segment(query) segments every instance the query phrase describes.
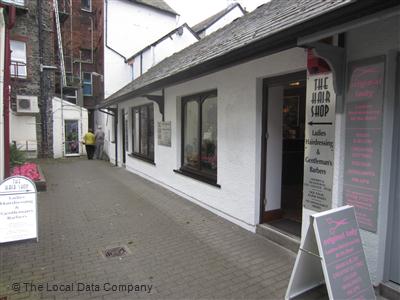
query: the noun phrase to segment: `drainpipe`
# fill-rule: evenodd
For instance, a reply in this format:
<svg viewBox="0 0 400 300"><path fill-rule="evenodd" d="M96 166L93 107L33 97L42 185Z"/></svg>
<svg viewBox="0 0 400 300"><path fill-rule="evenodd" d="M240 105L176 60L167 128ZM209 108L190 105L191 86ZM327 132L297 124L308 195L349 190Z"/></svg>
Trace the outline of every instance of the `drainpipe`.
<svg viewBox="0 0 400 300"><path fill-rule="evenodd" d="M115 125L114 129L115 145L115 165L117 168L118 164L118 120L119 110L118 105L117 103L117 107L114 113Z"/></svg>
<svg viewBox="0 0 400 300"><path fill-rule="evenodd" d="M16 13L15 7L10 6L8 7L9 21L5 30L5 48L4 71L4 83L3 90L4 100L3 104L4 124L4 172L5 178L10 177L10 120L9 116L10 112L11 88L10 84L11 80L10 68L11 62L10 37L10 31L13 27L15 23L15 19Z"/></svg>
<svg viewBox="0 0 400 300"><path fill-rule="evenodd" d="M48 120L47 113L47 104L48 99L46 98L45 87L45 83L44 72L40 72L40 97L41 101L40 105L41 115L41 135L42 140L41 149L41 157L47 157L49 148L48 147L48 130L47 125ZM37 8L38 24L39 54L39 60L40 64L44 65L44 54L43 27L42 4L42 0L37 0Z"/></svg>

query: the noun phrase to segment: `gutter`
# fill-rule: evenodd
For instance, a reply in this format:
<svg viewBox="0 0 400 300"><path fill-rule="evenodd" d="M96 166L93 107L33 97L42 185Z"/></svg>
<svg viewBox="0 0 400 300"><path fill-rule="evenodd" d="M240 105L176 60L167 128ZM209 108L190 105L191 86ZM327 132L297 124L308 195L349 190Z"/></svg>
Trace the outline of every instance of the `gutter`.
<svg viewBox="0 0 400 300"><path fill-rule="evenodd" d="M266 37L262 39L226 53L221 56L211 59L187 69L160 79L138 88L127 93L105 102L98 107L102 108L146 94L164 88L201 77L227 68L236 65L298 46L297 43L298 37L306 36L319 31L336 26L337 24L346 23L365 16L370 15L385 9L398 6L398 0L388 0L386 1L374 1L373 5L370 1L360 1L353 3L341 8L289 28L285 30Z"/></svg>
<svg viewBox="0 0 400 300"><path fill-rule="evenodd" d="M175 34L181 27L183 31L184 26L185 27L190 31L197 40L200 40L200 38L198 34L194 32L190 26L186 23L185 23L180 26L174 29L160 38L159 39L138 51L130 57L126 59L126 62L128 62L135 58L136 56L140 55L144 52L148 50L150 48L157 45L169 37L170 37L174 34Z"/></svg>
<svg viewBox="0 0 400 300"><path fill-rule="evenodd" d="M179 16L179 14L174 11L169 10L158 7L145 3L141 1L137 1L133 0L132 2L136 2L134 3L145 6L153 9L159 11L176 16Z"/></svg>

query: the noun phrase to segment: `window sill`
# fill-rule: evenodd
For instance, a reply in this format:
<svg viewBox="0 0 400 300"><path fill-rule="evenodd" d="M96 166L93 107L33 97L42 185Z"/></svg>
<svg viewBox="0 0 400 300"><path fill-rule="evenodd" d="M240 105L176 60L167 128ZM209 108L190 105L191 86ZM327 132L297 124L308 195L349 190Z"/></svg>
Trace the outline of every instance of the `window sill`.
<svg viewBox="0 0 400 300"><path fill-rule="evenodd" d="M28 77L21 77L11 76L11 80L24 81L28 81L29 80Z"/></svg>
<svg viewBox="0 0 400 300"><path fill-rule="evenodd" d="M178 170L173 170L174 172L184 176L190 177L191 178L208 184L214 186L218 188L221 188L221 185L217 184L216 180L211 179L204 176L199 175L185 170L180 169Z"/></svg>
<svg viewBox="0 0 400 300"><path fill-rule="evenodd" d="M154 161L148 158L138 155L134 153L129 153L128 156L132 158L138 159L151 164L155 166L156 165Z"/></svg>

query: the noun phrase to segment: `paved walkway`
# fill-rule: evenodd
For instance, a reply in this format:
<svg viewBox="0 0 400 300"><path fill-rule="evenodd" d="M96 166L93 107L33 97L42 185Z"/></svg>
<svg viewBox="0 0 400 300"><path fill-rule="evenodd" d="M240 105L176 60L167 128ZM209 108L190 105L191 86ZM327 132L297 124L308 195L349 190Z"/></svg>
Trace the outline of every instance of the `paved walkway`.
<svg viewBox="0 0 400 300"><path fill-rule="evenodd" d="M124 298L194 299L283 299L295 258L294 254L209 212L166 190L120 168L116 168L103 161L88 161L81 158L68 160L46 161L42 164L48 185L48 191L39 194L39 242L20 242L0 246L0 299L5 296L9 299L34 298L73 298L78 299L96 297L105 299ZM123 257L105 258L101 251L118 246L127 246L129 253Z"/></svg>

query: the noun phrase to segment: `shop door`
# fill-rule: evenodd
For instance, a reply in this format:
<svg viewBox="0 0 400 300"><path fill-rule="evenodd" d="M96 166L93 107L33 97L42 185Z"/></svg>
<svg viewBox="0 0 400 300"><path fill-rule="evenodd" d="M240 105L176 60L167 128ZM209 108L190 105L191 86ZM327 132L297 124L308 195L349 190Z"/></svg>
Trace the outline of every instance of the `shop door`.
<svg viewBox="0 0 400 300"><path fill-rule="evenodd" d="M262 179L265 184L261 195L264 200L262 221L282 231L299 237L301 232L304 154L305 100L306 93L305 84L306 72L302 72L265 80L265 87L264 120L266 143L265 148L265 179Z"/></svg>
<svg viewBox="0 0 400 300"><path fill-rule="evenodd" d="M79 156L80 154L79 129L79 120L65 120L64 122L65 138L64 142L65 146L65 156Z"/></svg>

